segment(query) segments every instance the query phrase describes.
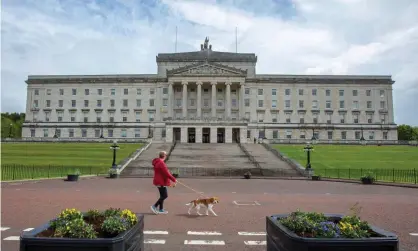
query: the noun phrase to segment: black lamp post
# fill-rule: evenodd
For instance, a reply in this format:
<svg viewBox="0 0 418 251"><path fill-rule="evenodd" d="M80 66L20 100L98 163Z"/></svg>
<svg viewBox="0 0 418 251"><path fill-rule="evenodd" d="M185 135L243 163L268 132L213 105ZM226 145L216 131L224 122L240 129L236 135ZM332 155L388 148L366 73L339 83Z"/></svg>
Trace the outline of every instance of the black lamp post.
<svg viewBox="0 0 418 251"><path fill-rule="evenodd" d="M304 147L304 151L307 152L307 161L306 170L309 171L312 169L311 166L310 156L310 152L313 151L314 148L312 147L310 143L306 143L308 144Z"/></svg>
<svg viewBox="0 0 418 251"><path fill-rule="evenodd" d="M101 128L100 138L104 138L103 133L103 125Z"/></svg>
<svg viewBox="0 0 418 251"><path fill-rule="evenodd" d="M363 135L363 129L361 126L361 135L360 142L362 145L366 145L367 142L366 141Z"/></svg>
<svg viewBox="0 0 418 251"><path fill-rule="evenodd" d="M148 138L152 138L153 136L153 132L151 128L151 125L149 125L148 130Z"/></svg>
<svg viewBox="0 0 418 251"><path fill-rule="evenodd" d="M312 144L315 144L316 143L315 132L314 127L312 130L312 136L311 140Z"/></svg>
<svg viewBox="0 0 418 251"><path fill-rule="evenodd" d="M13 137L12 136L12 130L13 126L12 128L13 124L10 124L9 129L9 138Z"/></svg>
<svg viewBox="0 0 418 251"><path fill-rule="evenodd" d="M113 159L112 168L115 169L117 168L116 161L116 150L120 149L118 143L117 145L117 141L113 141L115 142L111 145L110 149L113 150Z"/></svg>

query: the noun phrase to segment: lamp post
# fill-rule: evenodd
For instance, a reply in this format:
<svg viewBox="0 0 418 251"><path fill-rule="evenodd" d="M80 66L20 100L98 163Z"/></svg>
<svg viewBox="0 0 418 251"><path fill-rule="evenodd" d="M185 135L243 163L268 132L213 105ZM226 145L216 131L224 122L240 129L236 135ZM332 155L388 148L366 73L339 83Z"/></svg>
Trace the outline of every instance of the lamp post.
<svg viewBox="0 0 418 251"><path fill-rule="evenodd" d="M315 130L313 127L312 132L312 136L311 140L312 144L315 144L316 142L315 134Z"/></svg>
<svg viewBox="0 0 418 251"><path fill-rule="evenodd" d="M103 126L101 126L101 129L100 138L104 138L103 133Z"/></svg>
<svg viewBox="0 0 418 251"><path fill-rule="evenodd" d="M9 138L13 137L12 136L12 128L13 124L10 124L9 129Z"/></svg>
<svg viewBox="0 0 418 251"><path fill-rule="evenodd" d="M58 138L57 131L57 127L55 127L54 135L53 138Z"/></svg>
<svg viewBox="0 0 418 251"><path fill-rule="evenodd" d="M117 168L116 161L116 150L120 149L118 143L117 145L117 141L113 141L115 142L111 145L110 149L113 150L113 159L112 168L115 169Z"/></svg>
<svg viewBox="0 0 418 251"><path fill-rule="evenodd" d="M315 150L314 149L309 142L308 142L306 146L304 147L304 151L307 152L307 160L306 171L308 172L308 176L310 177L312 173L312 169L311 164L310 155L311 151Z"/></svg>
<svg viewBox="0 0 418 251"><path fill-rule="evenodd" d="M361 126L361 133L360 144L362 145L366 145L367 142L366 141L363 135L363 129Z"/></svg>

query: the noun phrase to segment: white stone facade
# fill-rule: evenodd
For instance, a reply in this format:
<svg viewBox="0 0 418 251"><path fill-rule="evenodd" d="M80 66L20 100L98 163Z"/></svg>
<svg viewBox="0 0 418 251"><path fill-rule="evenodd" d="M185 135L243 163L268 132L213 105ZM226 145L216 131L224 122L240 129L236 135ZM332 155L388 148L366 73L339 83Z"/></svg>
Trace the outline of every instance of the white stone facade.
<svg viewBox="0 0 418 251"><path fill-rule="evenodd" d="M268 139L311 139L314 132L317 139L332 140L359 140L362 130L365 140L397 140L396 124L394 122L392 88L394 82L390 76L354 76L294 75L257 75L255 69L257 57L253 54L230 53L213 51L205 45L200 51L181 53L161 54L157 55L158 74L135 75L28 76L26 119L23 130L23 137L52 137L56 135L60 138L136 138L140 139L151 137L156 141L170 142L177 140L184 142L246 142L255 138L264 137Z"/></svg>

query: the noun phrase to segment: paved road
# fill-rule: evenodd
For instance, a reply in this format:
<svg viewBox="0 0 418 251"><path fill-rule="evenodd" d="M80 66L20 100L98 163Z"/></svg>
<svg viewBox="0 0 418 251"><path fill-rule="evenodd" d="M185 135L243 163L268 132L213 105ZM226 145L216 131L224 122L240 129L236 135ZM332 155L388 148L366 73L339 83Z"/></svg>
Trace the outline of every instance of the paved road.
<svg viewBox="0 0 418 251"><path fill-rule="evenodd" d="M17 251L19 244L16 238L21 232L45 223L65 208L74 207L83 211L92 208L105 209L109 207L128 208L136 212L145 214L146 250L265 250L265 216L292 211L297 209L323 211L331 213L347 213L349 208L358 201L363 209L360 215L371 223L396 233L400 236L402 250L418 251L418 237L409 234L418 232L418 189L326 182L291 180L272 180L182 179L184 183L208 196L219 196L222 202L213 209L220 216L189 216L185 204L199 195L181 185L169 190L169 197L166 204L169 215L152 215L148 206L154 203L157 197L157 190L151 185L152 179L139 179L129 178L113 180L101 178L82 179L76 183L53 180L37 182L15 183L2 184L2 220L1 225L2 251Z"/></svg>

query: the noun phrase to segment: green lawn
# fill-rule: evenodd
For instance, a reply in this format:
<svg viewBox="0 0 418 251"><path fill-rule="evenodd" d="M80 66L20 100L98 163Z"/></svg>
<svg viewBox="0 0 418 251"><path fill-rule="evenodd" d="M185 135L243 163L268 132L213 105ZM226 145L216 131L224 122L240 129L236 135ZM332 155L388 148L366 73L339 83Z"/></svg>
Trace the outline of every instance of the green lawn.
<svg viewBox="0 0 418 251"><path fill-rule="evenodd" d="M414 183L418 174L418 148L409 146L372 146L328 145L314 145L314 150L311 154L311 164L316 173L327 177L356 179L369 172L373 172L378 180L387 181L392 181ZM305 166L307 162L307 154L303 150L304 145L272 145L272 147L278 150L283 154Z"/></svg>
<svg viewBox="0 0 418 251"><path fill-rule="evenodd" d="M113 154L109 148L111 144L107 143L2 143L1 148L1 156L2 180L35 178L58 177L65 176L71 170L79 169L82 174L91 174L106 173L111 166L112 162ZM119 144L120 148L117 152L117 157L116 161L119 162L128 156L143 145L139 144L126 144Z"/></svg>

